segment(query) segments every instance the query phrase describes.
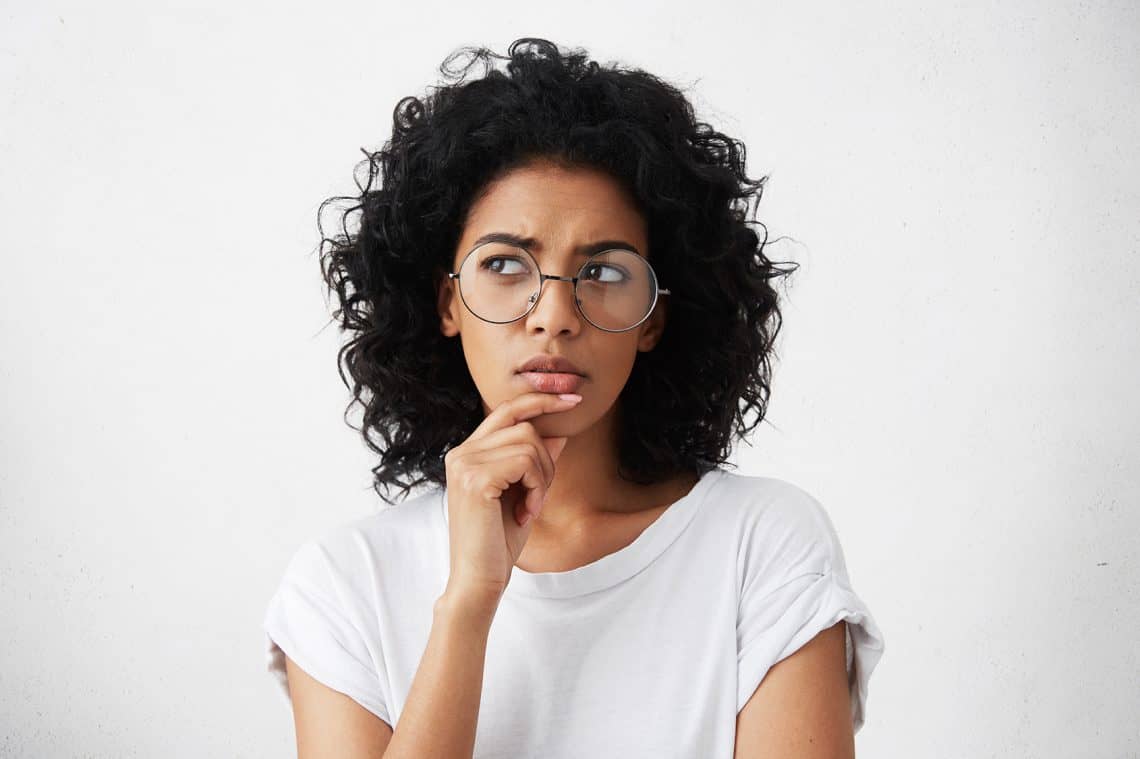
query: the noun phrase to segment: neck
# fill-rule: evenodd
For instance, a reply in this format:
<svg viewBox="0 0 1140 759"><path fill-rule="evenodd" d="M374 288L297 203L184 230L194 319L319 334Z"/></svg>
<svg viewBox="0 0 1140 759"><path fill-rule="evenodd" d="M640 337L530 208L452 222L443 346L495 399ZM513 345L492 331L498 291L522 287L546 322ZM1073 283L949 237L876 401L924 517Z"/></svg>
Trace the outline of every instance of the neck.
<svg viewBox="0 0 1140 759"><path fill-rule="evenodd" d="M580 533L628 515L666 506L686 494L697 480L695 475L687 475L648 485L641 485L624 480L618 474L617 436L619 415L614 408L589 429L569 438L555 465L555 475L540 515L531 531L551 538L560 534Z"/></svg>

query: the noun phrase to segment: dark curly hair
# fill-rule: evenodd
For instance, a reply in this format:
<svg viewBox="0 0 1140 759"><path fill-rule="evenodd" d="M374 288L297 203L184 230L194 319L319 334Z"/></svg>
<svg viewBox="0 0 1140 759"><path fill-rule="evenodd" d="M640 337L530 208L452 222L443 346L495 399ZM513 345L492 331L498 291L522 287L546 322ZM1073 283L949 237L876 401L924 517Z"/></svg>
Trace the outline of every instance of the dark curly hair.
<svg viewBox="0 0 1140 759"><path fill-rule="evenodd" d="M649 246L661 285L671 289L668 323L655 349L638 355L619 400L619 474L624 479L645 484L689 472L701 474L727 461L733 435L742 438L763 420L770 392L771 358L781 321L776 292L768 280L788 274L763 255L768 229L754 218L767 176L752 181L745 173L745 146L697 119L682 91L646 71L590 61L583 50L562 51L547 39L521 38L512 43L505 57L479 46L456 49L439 67L447 83L422 98L406 96L394 108L392 138L355 168L356 196L327 198L318 210L321 270L325 284L340 302L332 316L351 337L338 352L338 372L353 394L344 416L358 403L364 408L360 431L368 448L381 455L372 486L386 503L395 503L381 491L395 484L407 492L424 482L446 485L444 453L465 440L483 419L482 403L459 344L441 334L436 289L450 267L469 209L494 179L537 158L606 171L628 191L647 221ZM337 207L339 232L330 238L320 221L330 203ZM464 82L467 73L481 61L483 77ZM763 240L750 226L763 228Z"/></svg>

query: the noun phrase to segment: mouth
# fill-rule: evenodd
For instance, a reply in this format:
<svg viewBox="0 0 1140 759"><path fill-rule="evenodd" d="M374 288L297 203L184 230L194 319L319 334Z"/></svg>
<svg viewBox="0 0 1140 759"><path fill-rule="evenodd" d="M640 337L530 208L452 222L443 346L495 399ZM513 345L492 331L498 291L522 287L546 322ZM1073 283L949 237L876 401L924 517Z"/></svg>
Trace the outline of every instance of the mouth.
<svg viewBox="0 0 1140 759"><path fill-rule="evenodd" d="M540 353L531 357L516 370L521 373L533 372L540 373L549 373L570 374L584 376L584 372L566 357L559 355Z"/></svg>
<svg viewBox="0 0 1140 759"><path fill-rule="evenodd" d="M541 392L562 394L563 393L576 393L585 381L585 377L578 374L563 372L539 371L524 371L517 374L524 379L535 389Z"/></svg>

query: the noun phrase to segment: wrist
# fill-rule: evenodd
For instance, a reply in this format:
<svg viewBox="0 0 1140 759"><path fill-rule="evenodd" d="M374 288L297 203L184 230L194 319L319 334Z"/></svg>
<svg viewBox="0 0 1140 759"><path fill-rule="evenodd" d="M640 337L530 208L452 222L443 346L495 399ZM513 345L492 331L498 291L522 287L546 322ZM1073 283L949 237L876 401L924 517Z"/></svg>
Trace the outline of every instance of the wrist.
<svg viewBox="0 0 1140 759"><path fill-rule="evenodd" d="M470 588L462 586L453 586L449 583L442 594L436 600L434 610L437 614L463 617L471 621L490 621L496 612L502 595L502 590L493 588Z"/></svg>

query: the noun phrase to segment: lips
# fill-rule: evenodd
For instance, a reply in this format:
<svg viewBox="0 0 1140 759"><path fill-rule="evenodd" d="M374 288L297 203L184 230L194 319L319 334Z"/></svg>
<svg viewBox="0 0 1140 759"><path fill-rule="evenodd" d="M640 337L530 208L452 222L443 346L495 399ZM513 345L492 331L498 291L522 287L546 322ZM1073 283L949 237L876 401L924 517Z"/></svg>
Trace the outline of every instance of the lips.
<svg viewBox="0 0 1140 759"><path fill-rule="evenodd" d="M576 393L586 379L585 374L570 360L562 356L542 353L534 355L515 371L522 377L536 390L549 393Z"/></svg>
<svg viewBox="0 0 1140 759"><path fill-rule="evenodd" d="M537 354L529 359L518 368L517 372L547 372L578 375L584 376L583 372L574 364L565 357L548 354Z"/></svg>
<svg viewBox="0 0 1140 759"><path fill-rule="evenodd" d="M549 393L575 393L585 381L584 377L578 374L558 372L527 371L518 373L537 391Z"/></svg>

